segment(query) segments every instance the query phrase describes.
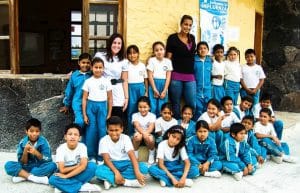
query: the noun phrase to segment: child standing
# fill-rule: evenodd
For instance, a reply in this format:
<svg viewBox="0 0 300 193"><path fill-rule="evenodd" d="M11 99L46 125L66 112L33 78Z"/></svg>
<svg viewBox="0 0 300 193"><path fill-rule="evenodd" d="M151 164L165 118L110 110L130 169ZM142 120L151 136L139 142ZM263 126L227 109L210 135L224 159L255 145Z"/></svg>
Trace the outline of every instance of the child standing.
<svg viewBox="0 0 300 193"><path fill-rule="evenodd" d="M148 172L148 166L144 163L138 163L137 159L134 154L134 150L129 136L122 134L123 130L123 123L121 119L116 116L111 116L107 121L107 135L100 140L99 147L99 154L101 154L104 160L104 164L97 167L95 174L97 178L104 181L104 185L105 189L109 189L113 185L122 185L132 187L141 187L145 185L145 176Z"/></svg>
<svg viewBox="0 0 300 193"><path fill-rule="evenodd" d="M219 101L225 96L225 92L223 84L224 82L225 63L223 62L224 52L224 46L220 44L216 44L213 48L214 60L212 66L212 80L213 94L213 98L217 99Z"/></svg>
<svg viewBox="0 0 300 193"><path fill-rule="evenodd" d="M174 125L164 134L164 140L158 146L157 152L158 164L150 167L149 170L150 175L159 180L161 186L174 186L180 188L186 186L192 186L193 183L192 178L199 176L199 171L196 166L191 166L186 150L185 145L185 133L184 128L178 125Z"/></svg>
<svg viewBox="0 0 300 193"><path fill-rule="evenodd" d="M251 95L253 98L253 106L255 106L259 101L260 88L263 86L264 80L266 77L264 72L261 66L257 64L256 63L256 57L255 50L253 49L247 49L245 52L246 63L247 64L242 66L242 73L241 82L242 88L240 92L241 93L241 97L243 97L247 95Z"/></svg>
<svg viewBox="0 0 300 193"><path fill-rule="evenodd" d="M240 123L235 123L231 125L230 130L230 134L226 135L226 137L220 149L220 159L222 162L223 166L223 170L228 173L233 174L233 176L237 181L241 180L243 176L245 176L249 174L254 174L255 170L255 168L253 165L251 158L250 148L248 144L245 140L246 130L244 126Z"/></svg>
<svg viewBox="0 0 300 193"><path fill-rule="evenodd" d="M150 102L148 97L144 96L141 96L137 102L138 106L138 112L133 114L132 118L132 122L134 126L135 130L135 132L132 139L136 157L138 158L138 149L143 140L149 150L149 156L148 161L149 165L154 163L155 141L153 134L155 123L156 118L155 114L154 114L148 111L150 111Z"/></svg>
<svg viewBox="0 0 300 193"><path fill-rule="evenodd" d="M238 98L240 90L241 69L241 66L238 59L239 54L239 50L235 47L230 47L227 52L227 60L225 61L224 84L225 94L226 96L230 96L233 100L234 105L237 105Z"/></svg>
<svg viewBox="0 0 300 193"><path fill-rule="evenodd" d="M253 102L253 98L250 96L248 95L241 98L241 103L238 105L234 106L233 111L240 120L244 117L244 116L252 114L251 113L250 109L251 107Z"/></svg>
<svg viewBox="0 0 300 193"><path fill-rule="evenodd" d="M12 179L13 182L16 183L28 180L29 181L36 183L44 184L48 184L48 178L56 169L56 164L52 161L51 154L51 150L47 139L40 135L41 129L41 122L34 118L32 118L27 121L25 129L26 135L20 142L17 149L17 155L18 161L10 161L6 162L5 166L5 170L8 175L13 176Z"/></svg>
<svg viewBox="0 0 300 193"><path fill-rule="evenodd" d="M81 128L84 128L84 120L82 112L82 93L83 95L82 87L84 83L84 81L92 76L92 74L90 71L91 58L90 54L86 53L82 53L79 57L78 64L80 69L73 72L68 82L65 92L65 96L63 101L64 107L60 108L60 112L66 113L69 111L70 107L72 107L75 117L74 123L79 124ZM82 132L84 137L85 133L86 132Z"/></svg>
<svg viewBox="0 0 300 193"><path fill-rule="evenodd" d="M269 121L271 117L271 110L268 108L263 108L260 110L260 114L259 121L255 123L254 130L254 132L256 136L259 140L259 144L264 147L266 148L268 153L271 154L271 159L275 162L279 164L283 161L292 163L296 162L294 158L290 156L289 147L287 143L284 143L280 141L277 137L276 133L273 126Z"/></svg>
<svg viewBox="0 0 300 193"><path fill-rule="evenodd" d="M104 63L102 59L98 58L94 58L92 62L92 67L93 75L90 79L86 80L83 86L83 91L82 105L84 120L87 125L86 132L86 144L87 146L89 159L94 161L101 160L100 158L97 158L98 152L98 144L100 139L106 135L106 119L111 116L112 106L112 89L111 82L106 78L102 76L104 69Z"/></svg>
<svg viewBox="0 0 300 193"><path fill-rule="evenodd" d="M142 96L147 96L148 94L148 89L147 72L145 64L141 63L139 60L139 50L137 46L135 45L130 45L127 49L127 57L129 61L128 70L128 89L129 99L127 111L128 124L129 136L133 135L134 131L131 121L132 115L133 113L137 112L137 100Z"/></svg>
<svg viewBox="0 0 300 193"><path fill-rule="evenodd" d="M192 137L192 138L188 140L187 151L192 164L197 166L202 176L213 177L219 178L221 175L220 171L222 168L222 164L219 160L218 153L216 145L215 140L209 137L209 127L207 122L203 120L201 120L197 122L196 127L196 135Z"/></svg>
<svg viewBox="0 0 300 193"><path fill-rule="evenodd" d="M185 130L186 136L186 140L187 140L194 135L195 135L195 129L196 123L192 120L193 114L193 109L192 107L188 105L184 105L182 109L181 116L182 117L179 121L178 119L178 124L182 126Z"/></svg>
<svg viewBox="0 0 300 193"><path fill-rule="evenodd" d="M156 144L159 144L162 140L164 133L172 126L177 125L177 120L172 117L173 115L173 111L172 104L170 103L164 103L161 107L161 117L157 118L155 122L155 133L157 137L156 138Z"/></svg>
<svg viewBox="0 0 300 193"><path fill-rule="evenodd" d="M96 168L96 164L92 162L88 162L87 152L87 148L84 144L79 142L80 136L80 126L76 124L69 124L66 128L64 132L64 138L66 142L62 144L57 148L56 155L56 160L58 167L58 172L52 175L49 180L50 184L55 187L55 193L60 192L72 193L80 191L87 191L100 192L101 188L96 185L91 184L87 183L94 177Z"/></svg>
<svg viewBox="0 0 300 193"><path fill-rule="evenodd" d="M150 84L149 89L149 96L151 107L151 112L155 114L157 117L160 115L160 111L162 104L168 102L168 88L170 84L171 76L171 72L173 69L171 60L165 57L165 47L163 43L161 42L154 42L152 46L153 52L155 56L150 58L147 65L149 84Z"/></svg>
<svg viewBox="0 0 300 193"><path fill-rule="evenodd" d="M196 108L194 118L196 121L204 111L205 112L208 100L212 98L211 76L212 68L212 62L211 58L208 54L209 48L207 42L200 41L197 45L197 54L195 57L195 61L194 65L196 84Z"/></svg>
<svg viewBox="0 0 300 193"><path fill-rule="evenodd" d="M225 133L229 131L230 127L233 123L237 123L241 121L240 120L237 116L233 111L233 101L231 97L230 96L226 96L221 99L221 103L223 110L221 111L221 115L224 115L224 119L223 119L221 124L222 130Z"/></svg>

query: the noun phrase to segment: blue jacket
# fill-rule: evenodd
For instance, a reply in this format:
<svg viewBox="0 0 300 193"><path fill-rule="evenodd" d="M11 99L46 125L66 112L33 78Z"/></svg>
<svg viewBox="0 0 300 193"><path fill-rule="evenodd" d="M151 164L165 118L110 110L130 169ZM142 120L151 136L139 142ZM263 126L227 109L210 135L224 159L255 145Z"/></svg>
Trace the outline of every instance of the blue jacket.
<svg viewBox="0 0 300 193"><path fill-rule="evenodd" d="M68 107L72 106L72 107L74 111L83 109L82 108L81 106L82 104L82 96L83 92L82 87L86 79L90 78L92 76L91 72L83 73L82 74L79 70L75 70L77 71L73 72L68 82L67 86L65 90L65 96L63 101L64 105Z"/></svg>
<svg viewBox="0 0 300 193"><path fill-rule="evenodd" d="M251 164L252 164L250 148L249 144L244 140L245 141L240 142L239 153L238 151L238 156L236 156L236 142L234 138L228 133L229 134L224 135L225 138L222 145L220 147L220 154L219 152L220 160L223 161L228 161L237 163L242 168L246 167L246 165Z"/></svg>
<svg viewBox="0 0 300 193"><path fill-rule="evenodd" d="M219 160L217 148L215 142L215 140L209 137L202 143L201 143L196 135L189 139L187 147L187 152L191 161L192 164L198 165L207 161L208 161L211 163L212 163L217 160Z"/></svg>
<svg viewBox="0 0 300 193"><path fill-rule="evenodd" d="M41 164L46 162L50 162L52 161L51 152L50 146L46 138L42 136L39 136L37 141L34 146L36 150L40 152L43 156L41 160L40 160L35 156L31 155L33 154L28 154L28 163L26 164ZM17 156L19 163L21 159L26 145L29 141L29 137L27 136L25 136L19 143L17 149Z"/></svg>
<svg viewBox="0 0 300 193"><path fill-rule="evenodd" d="M262 155L261 148L261 146L260 146L256 137L253 131L251 130L249 131L248 132L247 141L248 145L249 143L250 149L251 154L257 156L255 157Z"/></svg>
<svg viewBox="0 0 300 193"><path fill-rule="evenodd" d="M190 120L188 127L187 129L186 127L186 140L187 140L194 135L195 135L195 131L196 123L194 121ZM181 125L182 119L179 119L178 121L178 125Z"/></svg>
<svg viewBox="0 0 300 193"><path fill-rule="evenodd" d="M243 117L241 117L241 115L239 111L235 105L233 108L233 111L237 116L241 121ZM245 116L248 115L252 115L251 111L249 109L245 111Z"/></svg>
<svg viewBox="0 0 300 193"><path fill-rule="evenodd" d="M200 58L197 54L195 57L194 66L195 76L197 89L201 88L210 89L211 89L211 79L212 65L212 61L210 56L206 56L204 62L200 60Z"/></svg>

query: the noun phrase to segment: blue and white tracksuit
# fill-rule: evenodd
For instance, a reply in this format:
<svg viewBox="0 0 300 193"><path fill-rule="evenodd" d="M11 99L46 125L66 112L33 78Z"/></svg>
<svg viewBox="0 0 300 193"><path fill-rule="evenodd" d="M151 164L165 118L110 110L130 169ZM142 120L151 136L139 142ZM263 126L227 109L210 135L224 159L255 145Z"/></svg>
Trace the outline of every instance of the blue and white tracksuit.
<svg viewBox="0 0 300 193"><path fill-rule="evenodd" d="M260 156L265 160L267 156L267 150L263 147L260 144L259 146L258 140L255 135L253 131L254 130L249 130L247 134L247 138L246 140L250 147L251 157L252 157L253 165L257 165L258 163L257 157Z"/></svg>

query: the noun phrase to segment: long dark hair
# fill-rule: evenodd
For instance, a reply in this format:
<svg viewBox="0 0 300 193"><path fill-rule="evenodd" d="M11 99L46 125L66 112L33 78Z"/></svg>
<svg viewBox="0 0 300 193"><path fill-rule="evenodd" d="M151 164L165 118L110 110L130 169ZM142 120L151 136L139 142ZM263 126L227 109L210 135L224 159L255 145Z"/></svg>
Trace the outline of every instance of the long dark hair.
<svg viewBox="0 0 300 193"><path fill-rule="evenodd" d="M182 126L178 125L173 125L175 126L170 127L165 133L163 137L164 140L167 140L168 139L170 134L178 133L182 135L180 142L175 146L174 151L172 155L173 158L175 158L178 154L181 148L185 146L185 139L186 137L185 130Z"/></svg>
<svg viewBox="0 0 300 193"><path fill-rule="evenodd" d="M125 58L124 55L125 50L124 46L124 41L122 35L118 33L113 33L115 34L112 34L108 40L107 45L106 59L111 62L113 61L113 55L111 49L111 45L112 47L113 42L116 38L120 38L122 42L122 44L121 49L117 55L117 56L119 60L123 60Z"/></svg>

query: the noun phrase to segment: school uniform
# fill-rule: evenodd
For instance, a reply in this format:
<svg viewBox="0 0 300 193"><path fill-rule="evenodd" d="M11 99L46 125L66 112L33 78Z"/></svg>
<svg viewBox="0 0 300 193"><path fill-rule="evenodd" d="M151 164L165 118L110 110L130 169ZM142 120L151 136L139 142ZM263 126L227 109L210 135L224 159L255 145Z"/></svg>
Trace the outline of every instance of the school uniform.
<svg viewBox="0 0 300 193"><path fill-rule="evenodd" d="M233 174L238 173L243 171L248 164L252 164L253 166L253 170L250 174L254 174L256 168L252 161L251 156L250 147L246 141L238 142L228 133L225 136L224 142L222 144L219 153L220 160L222 161L224 171Z"/></svg>
<svg viewBox="0 0 300 193"><path fill-rule="evenodd" d="M247 133L247 135L245 137L246 141L249 145L250 147L251 157L253 164L257 166L258 164L258 162L257 157L261 155L264 160L267 158L267 150L263 147L260 144L259 146L258 140L255 135L253 130L249 130Z"/></svg>
<svg viewBox="0 0 300 193"><path fill-rule="evenodd" d="M87 183L88 182L95 176L96 164L92 162L88 162L86 167L85 170L75 176L74 176L70 178L62 178L58 176L54 175L52 175L49 179L49 184L62 191L62 192L71 193L78 192L83 184ZM82 143L78 143L75 149L69 149L66 143L60 145L57 149L56 156L56 163L63 162L65 167L71 167L75 165L79 164L82 158L88 158L87 155L87 150L86 146Z"/></svg>
<svg viewBox="0 0 300 193"><path fill-rule="evenodd" d="M214 98L219 101L225 96L225 92L223 84L224 82L224 81L225 63L223 61L219 62L215 60L212 65L212 75L221 75L222 77L222 79L212 78L212 94L213 98Z"/></svg>
<svg viewBox="0 0 300 193"><path fill-rule="evenodd" d="M53 161L52 163L51 151L50 146L46 138L42 136L39 136L37 140L34 144L32 144L35 149L40 152L43 156L41 160L39 159L34 155L28 153L28 160L27 164L23 164L21 161L25 146L29 143L30 143L29 138L30 137L26 136L19 142L17 149L17 157L18 161L9 161L5 163L5 170L8 175L13 176L18 176L19 173L22 169L36 176L49 176L57 169L56 165Z"/></svg>
<svg viewBox="0 0 300 193"><path fill-rule="evenodd" d="M244 116L249 115L251 115L252 114L250 110L249 109L245 111L243 111L241 110L239 105L237 105L233 107L233 111L236 115L238 119L242 120Z"/></svg>
<svg viewBox="0 0 300 193"><path fill-rule="evenodd" d="M76 71L72 73L66 87L65 92L65 98L64 96L63 102L64 106L68 107L68 108L72 107L75 118L74 123L78 124L82 129L85 126L83 118L82 109L82 92L83 94L82 88L84 81L91 77L92 75L90 71L88 72L82 72L78 70L76 70Z"/></svg>
<svg viewBox="0 0 300 193"><path fill-rule="evenodd" d="M173 68L171 60L167 58L163 58L163 59L164 60L160 61L155 57L151 57L148 62L147 69L148 70L152 72L153 72L153 77L155 86L159 93L161 93L164 89L166 81L166 73L173 70ZM149 84L149 97L151 108L151 112L155 114L158 118L160 115L161 106L165 103L168 102L168 90L166 95L164 99L156 98L154 96L153 87Z"/></svg>
<svg viewBox="0 0 300 193"><path fill-rule="evenodd" d="M182 147L179 151L178 155L174 157L173 158L174 147L169 147L168 142L168 140L163 140L158 146L157 153L157 157L158 159L162 159L164 160L164 164L170 173L178 180L182 177L184 170L184 160L189 159L186 151L185 147ZM164 170L160 169L158 165L152 165L149 169L149 171L150 175L156 179L164 181L166 184L166 186L172 186L172 183L170 178L169 178ZM191 165L191 166L188 173L187 178L194 178L198 176L199 176L199 172L198 168L193 165Z"/></svg>
<svg viewBox="0 0 300 193"><path fill-rule="evenodd" d="M140 125L145 131L149 126L149 124L154 123L155 123L156 119L156 118L155 114L154 114L150 112L148 112L146 116L142 116L140 112L136 112L138 113L134 113L132 117L132 124L136 121L137 123L138 121ZM136 131L137 133L137 130Z"/></svg>
<svg viewBox="0 0 300 193"><path fill-rule="evenodd" d="M230 126L234 123L239 123L240 121L240 120L236 115L234 112L230 112L228 116L227 114L223 120L222 119L221 127L224 128L230 128ZM226 113L223 111L221 111L221 116L222 116Z"/></svg>
<svg viewBox="0 0 300 193"><path fill-rule="evenodd" d="M156 119L155 124L155 133L162 132L162 135L157 137L156 138L156 143L159 144L163 139L163 137L166 131L171 127L175 125L177 125L177 120L173 118L169 121L165 121L162 117L158 117L160 118Z"/></svg>
<svg viewBox="0 0 300 193"><path fill-rule="evenodd" d="M200 116L201 114L205 112L207 107L207 103L212 97L211 73L212 69L212 61L210 57L206 56L204 60L201 60L199 56L197 54L195 57L194 69L195 73L196 85L196 108L194 118L194 120L197 120Z"/></svg>
<svg viewBox="0 0 300 193"><path fill-rule="evenodd" d="M240 90L240 80L242 76L241 73L241 66L239 62L238 61L234 61L232 62L227 60L225 63L224 82L225 96L230 96L233 100L234 105L237 105L238 98Z"/></svg>
<svg viewBox="0 0 300 193"><path fill-rule="evenodd" d="M192 121L194 120L189 120L191 121L187 124L182 124L182 119L178 120L178 125L181 125L184 129L185 127L186 141L194 135L197 133L195 131L196 127L196 122Z"/></svg>
<svg viewBox="0 0 300 193"><path fill-rule="evenodd" d="M129 151L134 151L132 143L129 137L130 136L124 135L126 134L121 134L119 139L116 143L112 141L110 136L108 135L107 135L103 138L101 140L99 144L99 155L104 153L109 154L110 159L119 172L120 172L124 179L136 179L134 172L133 166L128 154ZM108 181L110 184L115 185L115 176L112 170L105 164L101 165L98 165L95 174L98 179ZM142 174L146 175L148 172L148 168L146 164L142 162L139 162L139 169Z"/></svg>
<svg viewBox="0 0 300 193"><path fill-rule="evenodd" d="M144 82L147 77L147 72L145 64L144 64L140 62L136 65L133 64L129 62L128 69L128 89L129 99L128 103L127 112L128 125L129 135L132 135L134 132L133 126L131 123L132 114L138 111L137 108L137 102L140 97L145 95L145 86Z"/></svg>
<svg viewBox="0 0 300 193"><path fill-rule="evenodd" d="M192 164L196 166L197 167L201 164L202 164L208 161L210 164L208 171L210 172L215 171L220 171L222 168L222 164L219 160L217 148L215 142L215 140L209 137L203 142L200 141L196 135L191 137L188 141L187 146L187 152Z"/></svg>
<svg viewBox="0 0 300 193"><path fill-rule="evenodd" d="M84 84L82 89L88 93L88 97L86 111L87 115L89 119L89 123L86 128L86 142L88 153L89 158L97 159L98 152L98 144L100 139L106 135L106 129L107 107L107 92L112 90L111 82L107 78L103 77L98 78L92 77L90 79L86 80Z"/></svg>

